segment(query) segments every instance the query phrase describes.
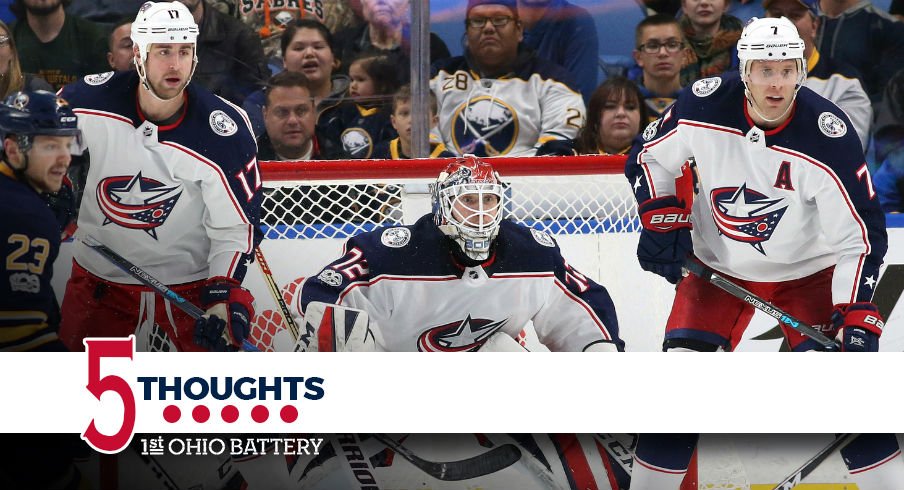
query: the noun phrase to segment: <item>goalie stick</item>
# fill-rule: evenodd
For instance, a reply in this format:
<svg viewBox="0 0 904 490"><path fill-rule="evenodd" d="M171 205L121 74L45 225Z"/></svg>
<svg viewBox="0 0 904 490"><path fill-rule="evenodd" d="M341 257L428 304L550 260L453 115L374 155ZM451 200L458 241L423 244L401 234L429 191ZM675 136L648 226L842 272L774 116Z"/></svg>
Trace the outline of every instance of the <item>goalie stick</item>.
<svg viewBox="0 0 904 490"><path fill-rule="evenodd" d="M294 341L297 341L299 334L299 330L297 326L274 278L260 246L255 247L255 255L260 269L273 299L279 307L282 313L285 324L291 334Z"/></svg>
<svg viewBox="0 0 904 490"><path fill-rule="evenodd" d="M692 259L688 259L683 267L687 271L710 283L771 316L786 326L816 341L827 351L840 351L840 346L836 341L827 337L816 329L761 298L739 285L720 275L709 267Z"/></svg>
<svg viewBox="0 0 904 490"><path fill-rule="evenodd" d="M202 317L205 312L199 307L169 288L159 280L92 237L88 236L82 240L86 245L104 257L119 268L143 284L149 287L155 292L181 309L191 317L196 320ZM258 351L257 347L252 344L246 338L243 342L243 351Z"/></svg>
<svg viewBox="0 0 904 490"><path fill-rule="evenodd" d="M821 450L809 460L773 488L773 490L791 490L818 467L822 462L836 450L842 449L855 439L860 434L840 434L827 446Z"/></svg>
<svg viewBox="0 0 904 490"><path fill-rule="evenodd" d="M515 445L511 444L500 445L482 454L463 460L444 462L434 462L422 459L400 443L385 434L372 434L376 439L399 455L424 472L436 479L444 481L461 481L475 478L499 471L510 466L521 459L522 453Z"/></svg>

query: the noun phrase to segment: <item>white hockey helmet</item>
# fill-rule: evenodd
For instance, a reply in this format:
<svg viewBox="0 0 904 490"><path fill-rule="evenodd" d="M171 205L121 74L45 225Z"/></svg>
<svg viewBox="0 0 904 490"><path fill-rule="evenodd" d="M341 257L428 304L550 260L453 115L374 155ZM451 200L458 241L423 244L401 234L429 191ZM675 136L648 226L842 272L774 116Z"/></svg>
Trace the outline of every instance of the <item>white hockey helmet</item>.
<svg viewBox="0 0 904 490"><path fill-rule="evenodd" d="M788 19L784 17L776 18L758 18L754 17L746 25L737 44L740 74L745 83L748 79L750 62L756 60L796 60L798 65L798 87L802 84L806 77L805 43L800 37L795 25Z"/></svg>
<svg viewBox="0 0 904 490"><path fill-rule="evenodd" d="M156 2L148 1L142 5L131 27L131 39L139 51L140 60L136 64L137 71L146 87L153 92L146 80L145 64L147 60L149 48L153 44L191 44L195 45L194 61L189 81L198 63L197 52L197 40L199 33L199 29L191 13L185 5L178 1L166 2Z"/></svg>
<svg viewBox="0 0 904 490"><path fill-rule="evenodd" d="M485 260L489 254L490 247L498 233L505 209L505 188L498 174L491 165L472 155L465 155L450 163L440 174L433 189L434 211L435 222L443 233L455 240L467 256L475 260ZM488 195L496 196L496 203L489 207L485 207L483 198ZM462 200L463 196L477 194L475 205L468 205Z"/></svg>

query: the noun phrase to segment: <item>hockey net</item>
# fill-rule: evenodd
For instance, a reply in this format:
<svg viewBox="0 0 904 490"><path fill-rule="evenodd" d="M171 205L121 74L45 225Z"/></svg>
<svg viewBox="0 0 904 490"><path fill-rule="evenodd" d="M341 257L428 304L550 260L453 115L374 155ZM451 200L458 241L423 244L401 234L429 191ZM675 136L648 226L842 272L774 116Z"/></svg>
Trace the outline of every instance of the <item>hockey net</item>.
<svg viewBox="0 0 904 490"><path fill-rule="evenodd" d="M659 350L661 331L673 295L664 283L638 269L635 253L639 226L633 194L623 174L624 157L582 156L574 157L501 157L488 159L507 184L507 217L519 223L556 235L567 261L608 288L615 301L624 337L640 336L651 337L635 344L638 350ZM431 210L431 184L451 159L417 159L413 160L373 160L261 162L264 198L261 221L264 238L261 246L286 303L290 305L300 282L340 256L343 244L349 237L383 226L410 224ZM260 269L251 265L247 282L260 306L252 336L261 350L283 350L274 345L273 336L284 329L283 315L268 289Z"/></svg>

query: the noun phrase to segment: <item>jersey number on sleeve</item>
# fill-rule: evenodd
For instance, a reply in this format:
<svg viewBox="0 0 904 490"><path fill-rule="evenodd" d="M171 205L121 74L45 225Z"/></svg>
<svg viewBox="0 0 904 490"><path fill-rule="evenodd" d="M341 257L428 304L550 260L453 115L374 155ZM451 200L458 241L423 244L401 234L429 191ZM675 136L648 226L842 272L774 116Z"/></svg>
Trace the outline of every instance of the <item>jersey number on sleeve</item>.
<svg viewBox="0 0 904 490"><path fill-rule="evenodd" d="M871 181L871 177L869 173L868 168L866 162L857 170L856 174L859 180L863 181L865 177L869 198L869 199L873 199L876 195Z"/></svg>
<svg viewBox="0 0 904 490"><path fill-rule="evenodd" d="M50 249L50 245L47 239L43 238L36 238L32 240L28 236L21 234L11 234L8 239L8 243L17 246L6 258L6 269L10 271L27 271L31 273L39 275L43 273ZM29 261L21 258L34 248L33 261Z"/></svg>
<svg viewBox="0 0 904 490"><path fill-rule="evenodd" d="M247 201L251 201L253 197L261 187L261 181L259 167L256 158L252 158L244 168L244 170L238 172L236 176L241 183L247 197ZM251 176L250 179L253 184L253 190L249 182L249 175Z"/></svg>
<svg viewBox="0 0 904 490"><path fill-rule="evenodd" d="M368 273L368 268L367 261L363 258L363 254L359 248L352 248L346 255L347 259L339 263L332 266L332 268L343 274L347 278L351 281L353 281L357 278Z"/></svg>

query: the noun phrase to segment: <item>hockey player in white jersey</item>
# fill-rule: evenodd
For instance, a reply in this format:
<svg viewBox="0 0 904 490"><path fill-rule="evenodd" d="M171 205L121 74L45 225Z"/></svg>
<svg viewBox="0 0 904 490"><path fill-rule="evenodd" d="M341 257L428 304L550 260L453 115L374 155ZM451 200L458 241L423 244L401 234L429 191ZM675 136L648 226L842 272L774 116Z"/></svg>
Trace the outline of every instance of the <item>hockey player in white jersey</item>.
<svg viewBox="0 0 904 490"><path fill-rule="evenodd" d="M702 351L733 350L754 312L752 307L692 274L681 279L684 260L697 260L820 330L837 338L844 351L877 351L883 324L878 310L871 300L887 245L884 216L872 188L860 141L847 116L835 105L801 85L806 78L805 46L792 22L783 18L753 19L744 30L737 45L741 76L701 79L683 91L674 105L648 126L628 157L625 171L637 198L643 227L637 251L641 267L678 284L662 347L667 351ZM638 444L631 489L678 489L697 439L693 435L678 441L642 435ZM901 488L904 470L894 435L864 435L841 452L854 480L864 490ZM683 164L694 161L697 184L696 197L677 195L675 181ZM818 344L783 326L784 336L793 351L814 350Z"/></svg>
<svg viewBox="0 0 904 490"><path fill-rule="evenodd" d="M414 225L383 228L354 237L347 242L344 255L304 282L294 300L294 306L304 317L309 350L331 350L344 343L346 350L474 352L488 345L510 344L532 320L540 342L553 351L623 351L623 343L619 336L615 309L607 290L570 266L563 258L555 241L549 234L503 219L505 196L503 185L489 163L469 155L450 163L439 176L434 191L434 212L423 216ZM323 304L340 306L340 311L363 311L369 315L371 334L348 335L353 342L337 342L319 327Z"/></svg>
<svg viewBox="0 0 904 490"><path fill-rule="evenodd" d="M93 237L208 311L204 319L198 322L163 300L78 240L75 245L73 269L63 301L61 337L71 350L83 350L82 339L87 336L122 337L134 332L139 324L160 324L179 350L223 350L237 347L247 335L249 322L254 314L252 294L240 286L255 243L261 198L256 146L244 111L190 82L196 65L198 27L186 7L180 2L146 2L131 25L136 71L90 75L60 91L78 115L84 149L90 156L90 166L78 220L78 238Z"/></svg>

